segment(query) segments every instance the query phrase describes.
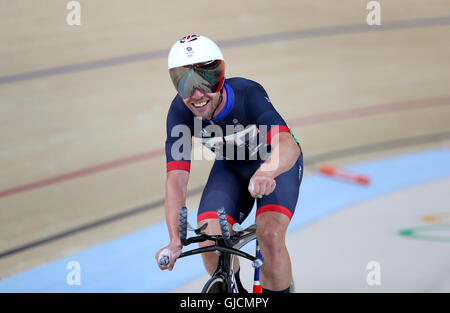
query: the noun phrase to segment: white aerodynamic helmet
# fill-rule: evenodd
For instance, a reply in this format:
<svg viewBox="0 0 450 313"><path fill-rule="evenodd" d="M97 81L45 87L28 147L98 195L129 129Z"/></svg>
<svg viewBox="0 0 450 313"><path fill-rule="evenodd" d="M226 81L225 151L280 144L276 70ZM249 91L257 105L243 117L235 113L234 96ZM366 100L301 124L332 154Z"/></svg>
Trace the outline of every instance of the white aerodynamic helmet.
<svg viewBox="0 0 450 313"><path fill-rule="evenodd" d="M205 62L213 60L225 60L217 44L207 37L198 35L190 35L182 38L173 45L169 53L168 60L168 68L170 69L176 67Z"/></svg>
<svg viewBox="0 0 450 313"><path fill-rule="evenodd" d="M176 42L172 47L169 53L168 60L168 68L173 83L178 92L183 98L187 98L191 96L195 89L199 89L205 92L212 93L218 92L223 86L224 81L225 69L224 58L217 44L207 37L198 35L190 35L184 37Z"/></svg>

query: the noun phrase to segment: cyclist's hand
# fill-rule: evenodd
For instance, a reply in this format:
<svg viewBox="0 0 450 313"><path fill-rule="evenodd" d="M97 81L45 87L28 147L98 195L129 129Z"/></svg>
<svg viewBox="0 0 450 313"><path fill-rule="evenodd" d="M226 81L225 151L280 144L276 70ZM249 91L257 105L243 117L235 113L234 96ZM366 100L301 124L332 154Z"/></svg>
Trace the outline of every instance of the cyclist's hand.
<svg viewBox="0 0 450 313"><path fill-rule="evenodd" d="M167 269L171 271L173 268L176 260L180 255L182 250L182 246L181 243L179 244L170 244L167 246L161 249L156 253L155 258L158 265L161 270L165 270ZM161 265L160 262L160 258L164 258L164 255L168 255L169 259L169 263L166 265Z"/></svg>
<svg viewBox="0 0 450 313"><path fill-rule="evenodd" d="M263 175L265 174L257 171L252 177L250 180L249 184L248 189L252 197L257 198L255 197L261 198L262 196L271 194L274 190L276 186L276 184L275 179L274 179L268 175Z"/></svg>

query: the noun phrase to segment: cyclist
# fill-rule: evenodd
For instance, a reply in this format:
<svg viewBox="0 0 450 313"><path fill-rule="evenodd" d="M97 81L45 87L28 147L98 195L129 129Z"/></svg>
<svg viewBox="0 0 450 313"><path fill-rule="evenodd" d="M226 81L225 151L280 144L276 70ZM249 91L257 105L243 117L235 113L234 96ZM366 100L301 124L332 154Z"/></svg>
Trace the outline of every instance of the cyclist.
<svg viewBox="0 0 450 313"><path fill-rule="evenodd" d="M200 201L197 218L198 226L208 221L207 234L220 234L216 210L220 205L226 209L228 224L241 223L247 217L256 201L256 212L257 236L264 262L260 277L263 292L288 292L292 277L290 257L285 245L285 235L296 206L302 177L303 157L299 143L271 102L263 87L255 81L237 77L225 79L225 65L223 56L218 46L206 36L193 35L184 37L174 44L169 53L168 62L170 77L178 93L171 103L166 122L167 129L166 150L167 167L165 211L170 243L156 253L156 260L163 249L170 250L169 264L159 268L172 270L182 248L178 230L178 208L185 205L191 160L192 137L213 151L216 157ZM212 275L217 265L217 255L211 252L201 255L207 272ZM239 278L239 264L235 261L235 270L238 286L242 290ZM212 245L203 242L201 246Z"/></svg>

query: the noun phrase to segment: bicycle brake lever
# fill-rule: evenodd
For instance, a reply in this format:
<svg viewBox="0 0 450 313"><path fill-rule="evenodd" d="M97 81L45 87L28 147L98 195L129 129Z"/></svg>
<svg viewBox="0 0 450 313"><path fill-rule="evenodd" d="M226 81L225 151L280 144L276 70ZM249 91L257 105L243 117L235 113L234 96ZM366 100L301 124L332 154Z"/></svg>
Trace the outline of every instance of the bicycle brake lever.
<svg viewBox="0 0 450 313"><path fill-rule="evenodd" d="M202 224L199 228L194 230L194 231L197 235L202 234L203 234L203 231L207 228L208 224L206 221L204 224Z"/></svg>

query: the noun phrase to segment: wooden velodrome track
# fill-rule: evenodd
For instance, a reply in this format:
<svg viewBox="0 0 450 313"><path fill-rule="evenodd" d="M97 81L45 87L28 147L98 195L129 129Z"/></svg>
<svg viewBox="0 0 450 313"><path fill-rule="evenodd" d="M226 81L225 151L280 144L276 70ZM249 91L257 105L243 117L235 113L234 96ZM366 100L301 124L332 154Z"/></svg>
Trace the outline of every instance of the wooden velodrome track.
<svg viewBox="0 0 450 313"><path fill-rule="evenodd" d="M241 76L258 81L265 87L275 105L302 143L306 162L306 174L313 172L322 160L338 165L411 151L448 145L450 136L450 4L447 0L409 0L381 1L381 26L366 25L367 0L337 1L194 1L81 1L81 26L67 26L65 1L0 0L0 278L4 278L163 220L165 158L162 151L165 138L165 117L174 92L168 76L166 55L172 44L183 35L196 33L205 35L220 43L226 60L228 77ZM188 207L196 208L211 165L210 161L194 161L190 175Z"/></svg>

